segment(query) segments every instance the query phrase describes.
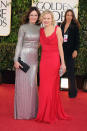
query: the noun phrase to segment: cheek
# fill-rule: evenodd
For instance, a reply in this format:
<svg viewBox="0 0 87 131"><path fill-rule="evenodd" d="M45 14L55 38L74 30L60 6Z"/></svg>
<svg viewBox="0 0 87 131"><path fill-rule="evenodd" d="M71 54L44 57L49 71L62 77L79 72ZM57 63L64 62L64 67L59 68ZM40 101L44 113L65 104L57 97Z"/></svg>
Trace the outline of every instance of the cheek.
<svg viewBox="0 0 87 131"><path fill-rule="evenodd" d="M44 25L45 21L45 20L43 20L42 22Z"/></svg>
<svg viewBox="0 0 87 131"><path fill-rule="evenodd" d="M34 17L33 19L37 21L38 20L38 16Z"/></svg>
<svg viewBox="0 0 87 131"><path fill-rule="evenodd" d="M38 16L35 18L38 19Z"/></svg>
<svg viewBox="0 0 87 131"><path fill-rule="evenodd" d="M52 20L49 20L49 23L52 23Z"/></svg>
<svg viewBox="0 0 87 131"><path fill-rule="evenodd" d="M29 19L32 19L32 17L29 17Z"/></svg>

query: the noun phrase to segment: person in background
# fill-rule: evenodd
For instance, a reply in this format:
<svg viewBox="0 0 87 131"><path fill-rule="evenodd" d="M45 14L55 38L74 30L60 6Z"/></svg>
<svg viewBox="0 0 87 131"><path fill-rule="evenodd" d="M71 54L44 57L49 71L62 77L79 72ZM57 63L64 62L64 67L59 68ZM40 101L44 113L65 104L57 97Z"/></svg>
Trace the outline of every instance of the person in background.
<svg viewBox="0 0 87 131"><path fill-rule="evenodd" d="M76 97L77 95L77 90L75 82L75 75L74 71L75 63L75 58L77 57L79 44L79 29L80 25L78 21L76 20L73 10L69 9L65 12L65 17L63 23L61 25L62 33L64 41L63 42L63 47L64 55L66 66L67 75L69 79L69 97L72 98Z"/></svg>
<svg viewBox="0 0 87 131"><path fill-rule="evenodd" d="M38 99L37 82L36 78L37 74L38 60L38 49L40 28L39 23L39 18L40 14L39 10L35 7L31 7L28 12L29 13L25 14L24 20L22 25L20 27L18 35L18 41L15 52L14 62L14 66L16 69L15 87L14 111L14 118L17 119L30 119L35 118L37 113ZM29 70L25 73L24 71L20 69L20 67L23 68L21 64L20 64L18 60L19 56L23 62L30 66Z"/></svg>
<svg viewBox="0 0 87 131"><path fill-rule="evenodd" d="M40 19L44 27L43 26L40 30L40 42L42 49L41 53L40 68L40 77L39 94L39 100L38 111L37 116L35 120L37 121L49 123L55 122L58 119L69 119L69 116L64 113L61 103L60 96L60 77L59 73L60 67L60 57L61 59L61 67L64 73L66 69L66 68L64 60L64 56L63 52L62 43L63 41L62 34L61 30L59 26L55 26L55 24L54 17L52 12L48 10L45 10L41 15Z"/></svg>

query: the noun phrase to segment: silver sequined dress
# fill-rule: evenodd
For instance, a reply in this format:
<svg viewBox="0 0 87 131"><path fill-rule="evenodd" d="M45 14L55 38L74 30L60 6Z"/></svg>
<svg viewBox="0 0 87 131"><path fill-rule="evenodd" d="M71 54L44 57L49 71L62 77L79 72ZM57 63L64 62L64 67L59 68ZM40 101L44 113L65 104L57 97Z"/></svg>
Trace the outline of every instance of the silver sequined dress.
<svg viewBox="0 0 87 131"><path fill-rule="evenodd" d="M17 119L28 119L35 118L37 113L38 100L37 93L37 76L38 58L38 51L39 35L40 27L36 25L32 24L25 24L20 27L18 35L18 42L16 47L14 61L17 61L19 56L20 56L23 61L29 65L30 65L30 68L27 73L25 73L21 70L20 69L16 69L15 87L14 110L14 118Z"/></svg>

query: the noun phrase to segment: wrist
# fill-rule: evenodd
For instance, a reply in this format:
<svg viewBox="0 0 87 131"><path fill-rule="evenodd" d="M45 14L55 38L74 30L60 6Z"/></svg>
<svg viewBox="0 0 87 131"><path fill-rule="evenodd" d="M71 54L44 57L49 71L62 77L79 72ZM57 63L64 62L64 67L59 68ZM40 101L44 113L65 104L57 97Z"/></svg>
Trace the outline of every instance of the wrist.
<svg viewBox="0 0 87 131"><path fill-rule="evenodd" d="M65 62L63 61L60 63L63 65L65 65Z"/></svg>

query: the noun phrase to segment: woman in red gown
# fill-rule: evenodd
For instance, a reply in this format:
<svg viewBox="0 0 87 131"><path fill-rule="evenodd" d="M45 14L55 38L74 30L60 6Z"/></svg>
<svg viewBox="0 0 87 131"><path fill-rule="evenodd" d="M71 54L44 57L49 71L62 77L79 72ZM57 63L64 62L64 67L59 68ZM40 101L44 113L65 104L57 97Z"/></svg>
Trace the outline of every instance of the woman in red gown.
<svg viewBox="0 0 87 131"><path fill-rule="evenodd" d="M40 66L40 78L39 95L39 99L38 112L36 120L40 121L41 122L46 122L50 123L56 120L57 119L67 119L68 117L64 112L62 106L61 107L60 94L60 78L59 74L60 64L60 57L61 59L61 66L64 73L66 69L66 68L64 60L64 56L62 46L62 42L63 42L61 30L58 26L55 26L54 22L54 18L52 12L48 10L47 10L43 12L41 16L41 21L44 26L40 31L40 43L42 47L41 57Z"/></svg>

